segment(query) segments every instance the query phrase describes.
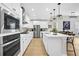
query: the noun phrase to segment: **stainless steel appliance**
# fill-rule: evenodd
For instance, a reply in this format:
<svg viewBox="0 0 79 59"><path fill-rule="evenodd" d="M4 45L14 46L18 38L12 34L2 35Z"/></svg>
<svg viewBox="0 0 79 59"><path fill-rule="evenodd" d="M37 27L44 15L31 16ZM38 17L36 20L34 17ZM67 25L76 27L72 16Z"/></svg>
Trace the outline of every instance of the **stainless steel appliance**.
<svg viewBox="0 0 79 59"><path fill-rule="evenodd" d="M14 14L12 13L9 14L9 11L6 10L0 7L0 33L3 33L7 30L12 30L13 29L18 30L20 26L19 27L20 24L19 19L15 18ZM10 25L14 24L13 27ZM15 26L15 27L14 28L14 26Z"/></svg>
<svg viewBox="0 0 79 59"><path fill-rule="evenodd" d="M14 17L9 15L5 13L4 14L4 29L19 29L19 20L15 18Z"/></svg>
<svg viewBox="0 0 79 59"><path fill-rule="evenodd" d="M0 22L0 34L1 32L1 27L2 23L1 25L1 19ZM1 18L1 6L0 8L0 20Z"/></svg>
<svg viewBox="0 0 79 59"><path fill-rule="evenodd" d="M33 33L33 37L36 38L40 38L40 25L35 25L33 26L34 28Z"/></svg>
<svg viewBox="0 0 79 59"><path fill-rule="evenodd" d="M15 35L3 36L5 37L0 37L0 56L11 56L18 55L20 51L20 34L13 34Z"/></svg>

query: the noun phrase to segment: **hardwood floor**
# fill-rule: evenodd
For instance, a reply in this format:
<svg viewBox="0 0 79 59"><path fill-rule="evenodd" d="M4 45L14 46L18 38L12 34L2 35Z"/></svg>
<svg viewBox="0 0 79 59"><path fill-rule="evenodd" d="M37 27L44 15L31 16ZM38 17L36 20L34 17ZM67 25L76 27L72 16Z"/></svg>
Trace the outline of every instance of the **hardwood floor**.
<svg viewBox="0 0 79 59"><path fill-rule="evenodd" d="M68 44L68 48L67 55L70 56L74 56L74 52L72 46L72 44Z"/></svg>
<svg viewBox="0 0 79 59"><path fill-rule="evenodd" d="M76 54L76 56L79 56L79 37L75 37L74 39L74 43ZM71 44L69 44L68 50L70 51L66 52L69 54L66 55L70 56L74 56L74 54L73 49Z"/></svg>
<svg viewBox="0 0 79 59"><path fill-rule="evenodd" d="M37 38L33 38L30 44L26 50L24 54L24 56L47 56L48 55L45 50L42 40L43 39ZM79 38L75 38L74 45L75 43L76 55L79 56ZM70 50L66 53L69 53L66 55L70 56L74 56L74 51L73 53L72 45L69 44L68 50Z"/></svg>
<svg viewBox="0 0 79 59"><path fill-rule="evenodd" d="M33 38L32 41L27 49L24 54L24 56L47 56L47 54L44 47L42 40L43 39L37 38Z"/></svg>

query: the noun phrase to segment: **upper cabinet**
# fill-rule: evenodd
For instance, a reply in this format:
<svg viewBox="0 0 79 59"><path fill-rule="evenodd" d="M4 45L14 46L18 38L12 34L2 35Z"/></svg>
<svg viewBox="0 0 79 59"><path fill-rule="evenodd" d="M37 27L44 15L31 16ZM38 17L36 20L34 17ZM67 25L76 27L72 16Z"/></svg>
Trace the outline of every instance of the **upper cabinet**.
<svg viewBox="0 0 79 59"><path fill-rule="evenodd" d="M11 15L17 18L20 18L22 14L22 12L21 8L20 3L0 3L0 7L3 9L6 9L10 15Z"/></svg>
<svg viewBox="0 0 79 59"><path fill-rule="evenodd" d="M1 11L4 10L6 10L8 15L15 17L15 18L20 20L20 29L22 26L22 12L21 8L20 3L0 3Z"/></svg>
<svg viewBox="0 0 79 59"><path fill-rule="evenodd" d="M10 9L10 10L18 15L20 14L20 4L18 3L4 3L5 6Z"/></svg>

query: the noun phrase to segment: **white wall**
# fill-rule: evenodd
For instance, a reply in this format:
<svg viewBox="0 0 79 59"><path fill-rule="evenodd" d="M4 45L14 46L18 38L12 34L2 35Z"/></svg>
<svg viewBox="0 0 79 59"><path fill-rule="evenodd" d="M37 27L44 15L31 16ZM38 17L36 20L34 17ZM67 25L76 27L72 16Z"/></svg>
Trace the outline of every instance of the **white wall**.
<svg viewBox="0 0 79 59"><path fill-rule="evenodd" d="M20 10L20 3L2 3L2 5L3 5L9 9L10 10L12 11L10 12L16 13L14 14L20 15L21 11ZM15 9L15 10L14 11L14 9Z"/></svg>
<svg viewBox="0 0 79 59"><path fill-rule="evenodd" d="M33 25L40 25L41 28L48 28L48 21L33 21Z"/></svg>
<svg viewBox="0 0 79 59"><path fill-rule="evenodd" d="M63 17L63 19L59 20L57 20L58 25L56 26L59 28L56 28L60 31L63 31L63 21L70 21L70 30L68 31L72 31L75 32L75 27L77 26L78 29L78 26L74 24L78 21L78 18L75 18Z"/></svg>
<svg viewBox="0 0 79 59"><path fill-rule="evenodd" d="M24 25L23 26L23 27L32 28L33 28L33 25L40 25L41 28L48 28L48 21L29 21L29 23Z"/></svg>
<svg viewBox="0 0 79 59"><path fill-rule="evenodd" d="M48 21L42 21L44 22L40 22L41 29L42 28L48 28Z"/></svg>
<svg viewBox="0 0 79 59"><path fill-rule="evenodd" d="M75 33L78 34L79 34L79 21L75 22Z"/></svg>
<svg viewBox="0 0 79 59"><path fill-rule="evenodd" d="M23 24L22 27L29 28L33 28L33 22L31 21L27 24Z"/></svg>

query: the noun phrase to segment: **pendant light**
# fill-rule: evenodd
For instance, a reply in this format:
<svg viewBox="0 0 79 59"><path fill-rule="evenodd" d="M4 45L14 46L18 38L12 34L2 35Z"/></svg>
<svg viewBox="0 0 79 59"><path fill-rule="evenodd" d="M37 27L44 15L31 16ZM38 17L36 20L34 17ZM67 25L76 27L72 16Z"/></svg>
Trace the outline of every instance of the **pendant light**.
<svg viewBox="0 0 79 59"><path fill-rule="evenodd" d="M55 9L53 9L54 14L53 17L53 27L56 28L56 20L55 13Z"/></svg>
<svg viewBox="0 0 79 59"><path fill-rule="evenodd" d="M57 19L55 17L55 9L53 9L54 14L53 19L53 20Z"/></svg>
<svg viewBox="0 0 79 59"><path fill-rule="evenodd" d="M48 28L52 28L52 23L51 22L53 21L52 12L50 12L50 16L48 24Z"/></svg>
<svg viewBox="0 0 79 59"><path fill-rule="evenodd" d="M29 23L25 21L25 9L22 5L21 7L22 11L22 22L23 24L27 24Z"/></svg>
<svg viewBox="0 0 79 59"><path fill-rule="evenodd" d="M60 13L60 11L61 3L56 4L58 5L58 15L56 16L61 17L62 15Z"/></svg>
<svg viewBox="0 0 79 59"><path fill-rule="evenodd" d="M50 22L53 20L52 13L51 11L50 14Z"/></svg>
<svg viewBox="0 0 79 59"><path fill-rule="evenodd" d="M53 9L54 14L53 15L52 17L52 11L50 14L50 22L56 19L55 16L55 9Z"/></svg>

